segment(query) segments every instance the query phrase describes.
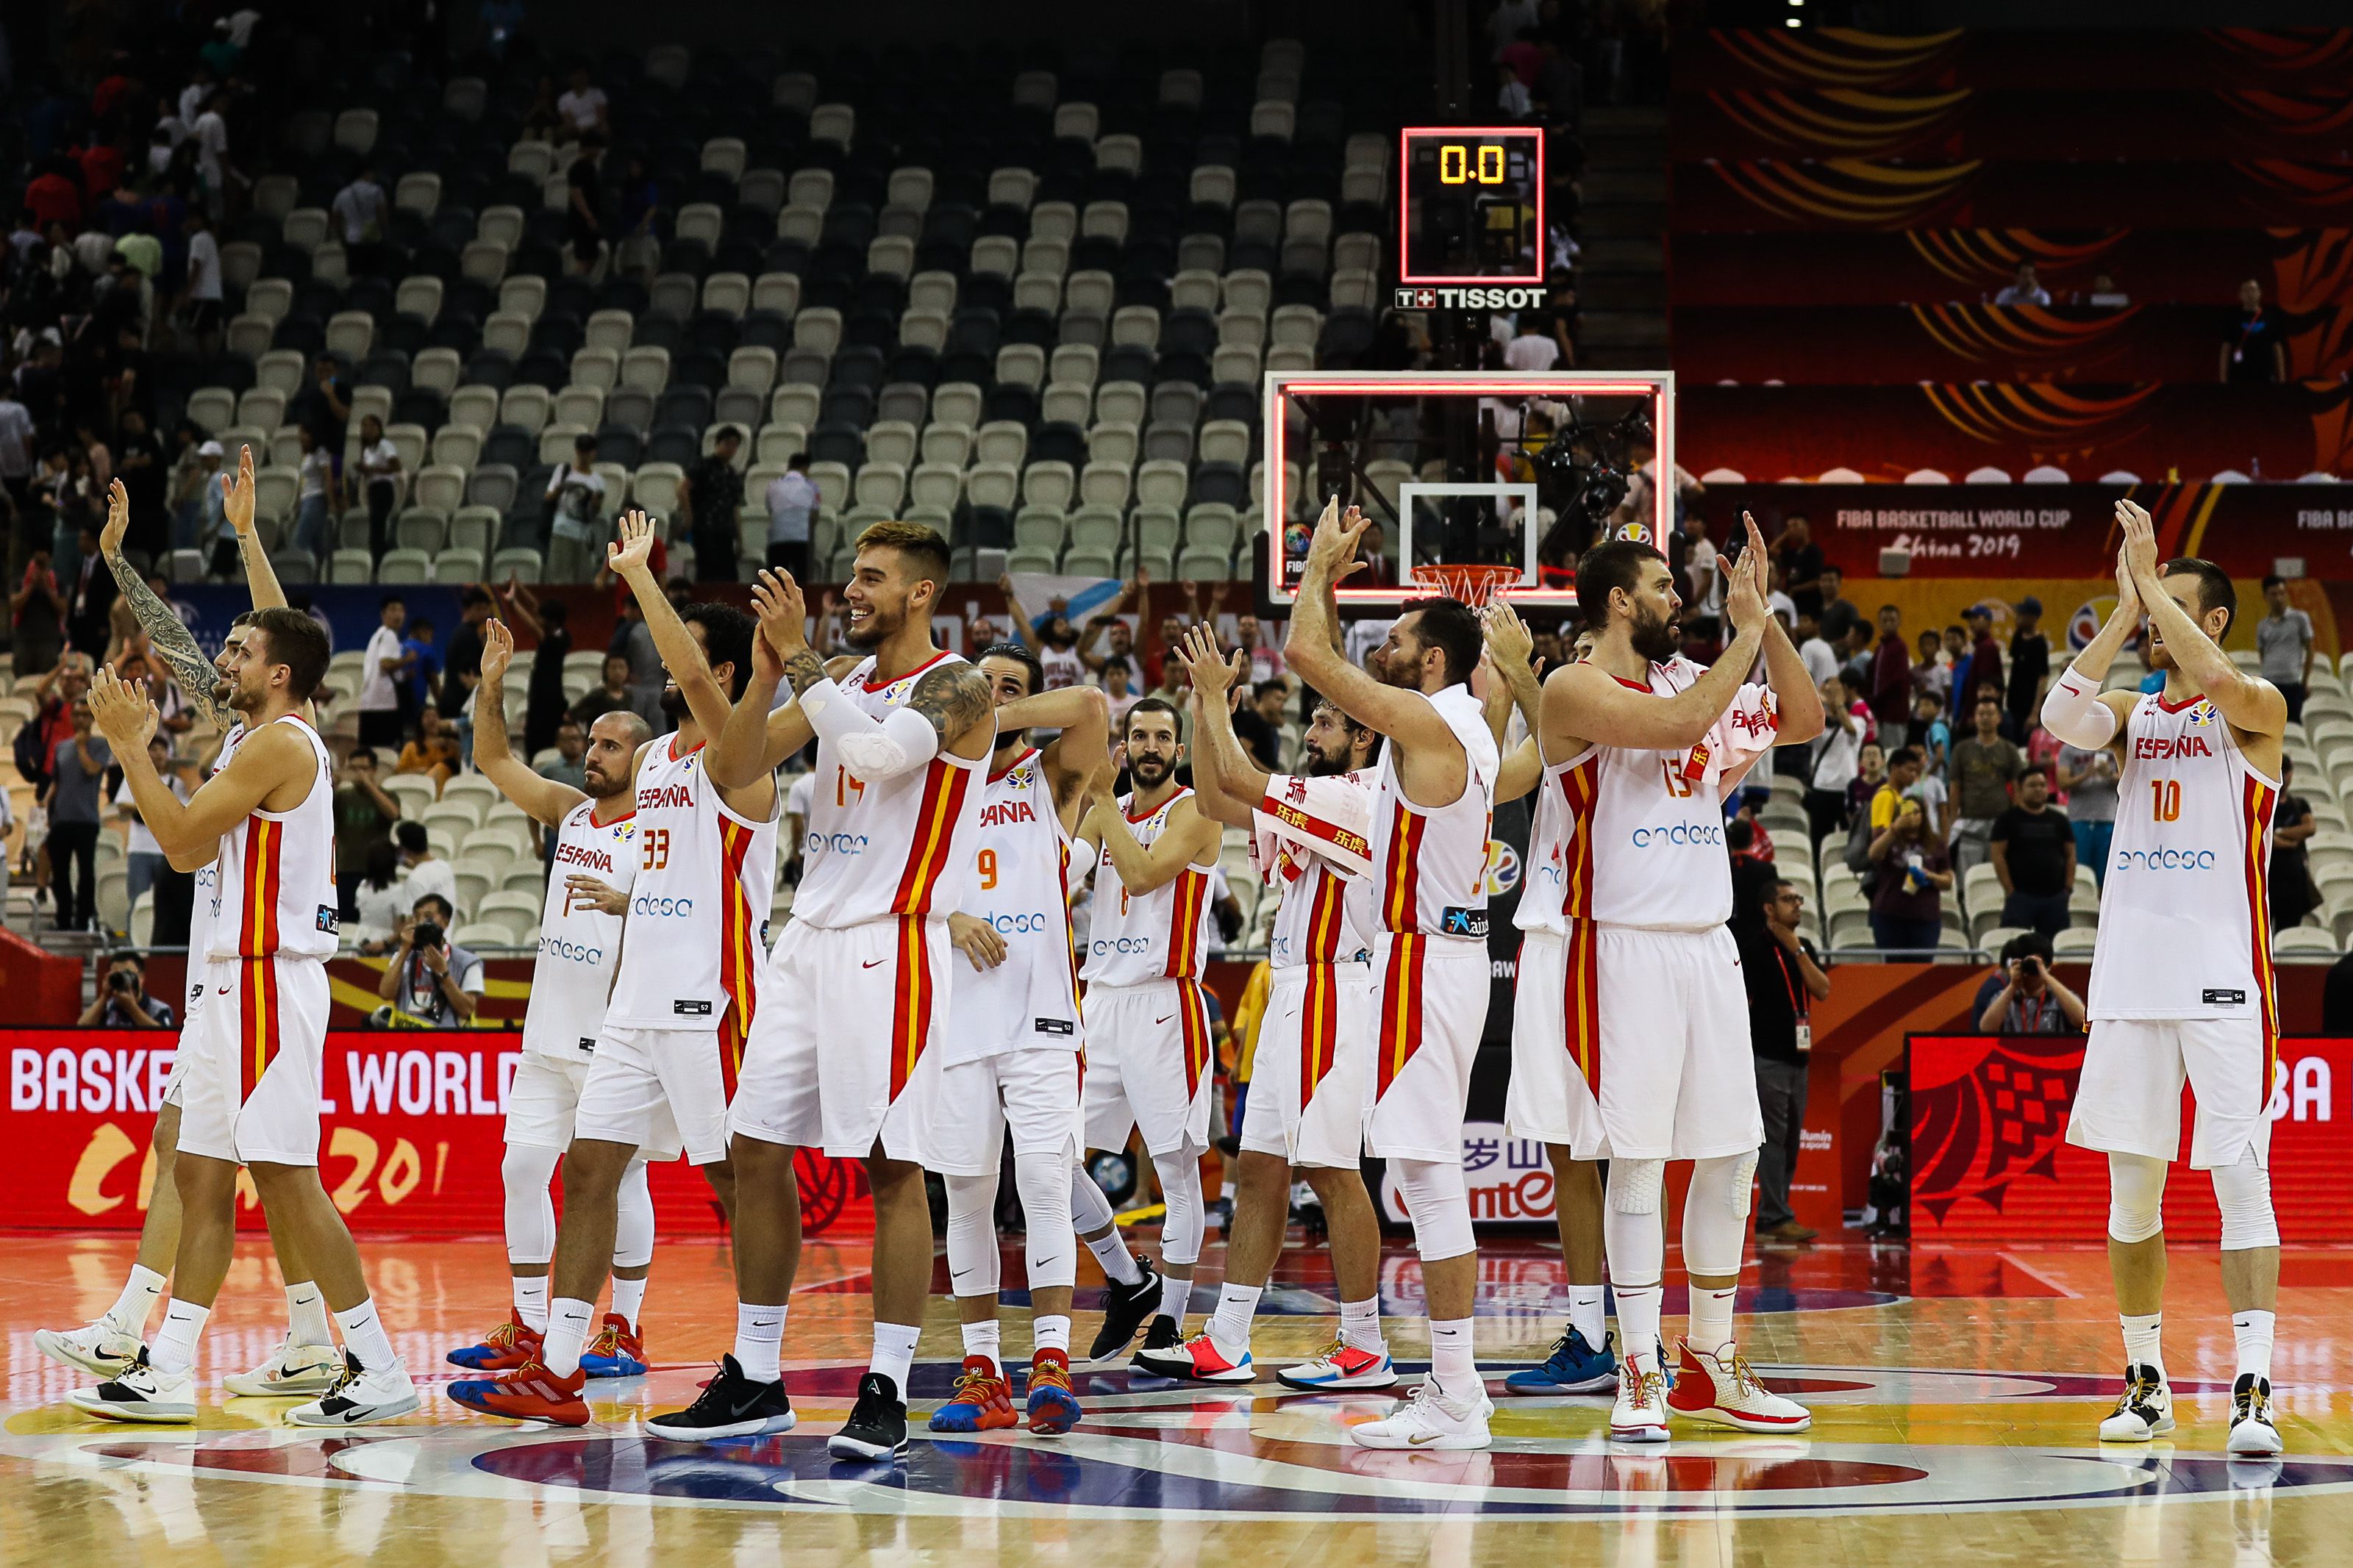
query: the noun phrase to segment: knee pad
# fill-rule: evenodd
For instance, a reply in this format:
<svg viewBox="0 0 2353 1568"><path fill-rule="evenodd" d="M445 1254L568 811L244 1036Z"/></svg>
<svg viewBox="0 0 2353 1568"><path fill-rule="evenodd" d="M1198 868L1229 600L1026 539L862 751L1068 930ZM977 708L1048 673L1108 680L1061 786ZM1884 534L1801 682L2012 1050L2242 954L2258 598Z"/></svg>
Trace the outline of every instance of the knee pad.
<svg viewBox="0 0 2353 1568"><path fill-rule="evenodd" d="M1465 1255L1475 1249L1463 1170L1460 1163L1399 1160L1397 1163L1402 1197L1413 1227L1417 1250L1424 1264Z"/></svg>
<svg viewBox="0 0 2353 1568"><path fill-rule="evenodd" d="M1745 1249L1753 1175L1758 1158L1754 1151L1743 1154L1695 1161L1686 1199L1682 1242L1688 1273L1715 1277L1738 1274Z"/></svg>
<svg viewBox="0 0 2353 1568"><path fill-rule="evenodd" d="M2249 1147L2236 1165L2215 1168L2211 1173L2221 1218L2221 1249L2226 1251L2280 1247L2268 1171L2256 1161L2254 1151Z"/></svg>
<svg viewBox="0 0 2353 1568"><path fill-rule="evenodd" d="M531 1265L552 1262L557 1228L548 1185L562 1154L560 1151L511 1144L505 1146L501 1165L505 1239L511 1263Z"/></svg>
<svg viewBox="0 0 2353 1568"><path fill-rule="evenodd" d="M1070 1167L1068 1177L1073 1226L1081 1236L1098 1237L1115 1226L1115 1214L1106 1195L1082 1163Z"/></svg>
<svg viewBox="0 0 2353 1568"><path fill-rule="evenodd" d="M1026 1255L1028 1283L1030 1289L1069 1287L1075 1283L1076 1242L1070 1210L1071 1186L1066 1178L1067 1162L1058 1154L1016 1154L1015 1176L1027 1226Z"/></svg>
<svg viewBox="0 0 2353 1568"><path fill-rule="evenodd" d="M617 1194L617 1225L613 1263L616 1268L638 1268L651 1263L655 1236L655 1216L648 1180L646 1157L641 1153L633 1157L626 1167Z"/></svg>
<svg viewBox="0 0 2353 1568"><path fill-rule="evenodd" d="M1606 1186L1609 1209L1628 1215L1655 1215L1662 1208L1665 1166L1664 1160L1625 1160L1612 1161Z"/></svg>
<svg viewBox="0 0 2353 1568"><path fill-rule="evenodd" d="M993 1173L979 1177L949 1175L944 1178L947 1198L946 1248L953 1294L958 1298L997 1295L1000 1283L1000 1264L994 1215L997 1191L997 1175Z"/></svg>
<svg viewBox="0 0 2353 1568"><path fill-rule="evenodd" d="M1200 1181L1198 1157L1188 1145L1168 1154L1152 1156L1162 1189L1166 1211L1163 1226L1163 1261L1188 1270L1198 1259L1205 1231L1206 1216Z"/></svg>
<svg viewBox="0 0 2353 1568"><path fill-rule="evenodd" d="M2113 1240L2128 1244L2144 1241L2160 1234L2163 1228L2162 1202L2167 1176L2167 1163L2151 1157L2111 1152L2109 1158L2111 1186L2111 1205L2107 1233Z"/></svg>

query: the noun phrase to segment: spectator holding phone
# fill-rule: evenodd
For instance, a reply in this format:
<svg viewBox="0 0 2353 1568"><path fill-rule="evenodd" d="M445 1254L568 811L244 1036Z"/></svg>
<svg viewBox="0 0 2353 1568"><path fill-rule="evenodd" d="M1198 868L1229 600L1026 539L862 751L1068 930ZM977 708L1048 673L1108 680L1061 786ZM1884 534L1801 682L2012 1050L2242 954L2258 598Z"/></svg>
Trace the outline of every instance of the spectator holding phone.
<svg viewBox="0 0 2353 1568"><path fill-rule="evenodd" d="M415 900L411 917L397 927L397 950L378 985L379 995L390 1002L393 1021L415 1027L466 1026L472 1020L485 990L482 961L469 950L450 944L447 934L455 914L451 904L438 894L427 893Z"/></svg>
<svg viewBox="0 0 2353 1568"><path fill-rule="evenodd" d="M2000 965L1980 986L1973 1008L1978 1026L1983 1033L2011 1035L2054 1035L2084 1032L2087 1009L2083 1000L2051 973L2052 942L2039 932L2028 931L2014 937L2003 949Z"/></svg>

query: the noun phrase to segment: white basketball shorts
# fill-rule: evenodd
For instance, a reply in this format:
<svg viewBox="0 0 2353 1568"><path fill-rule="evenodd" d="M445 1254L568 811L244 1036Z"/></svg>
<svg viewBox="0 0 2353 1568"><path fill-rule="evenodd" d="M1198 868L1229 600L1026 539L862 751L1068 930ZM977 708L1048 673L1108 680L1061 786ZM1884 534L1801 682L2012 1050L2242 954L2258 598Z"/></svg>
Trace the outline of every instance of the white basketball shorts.
<svg viewBox="0 0 2353 1568"><path fill-rule="evenodd" d="M1604 1138L1598 1092L1601 1058L1597 968L1599 954L1598 929L1589 921L1572 921L1569 936L1536 930L1525 934L1517 961L1510 1076L1504 1120L1511 1136L1569 1148L1573 1158L1588 1161Z"/></svg>
<svg viewBox="0 0 2353 1568"><path fill-rule="evenodd" d="M1706 1159L1753 1152L1764 1142L1746 998L1736 942L1725 927L1691 932L1605 926L1596 928L1600 1059L1598 1101L1602 1128L1598 1145L1572 1121L1571 1152L1578 1159Z"/></svg>
<svg viewBox="0 0 2353 1568"><path fill-rule="evenodd" d="M1206 1005L1198 980L1163 979L1128 986L1095 985L1083 999L1088 1055L1084 1088L1085 1143L1090 1149L1124 1150L1131 1129L1140 1129L1147 1151L1155 1155L1207 1151L1215 1056Z"/></svg>
<svg viewBox="0 0 2353 1568"><path fill-rule="evenodd" d="M561 1151L567 1149L573 1139L576 1112L594 1058L580 1058L576 1052L561 1060L527 1049L521 1053L508 1089L503 1141L506 1144Z"/></svg>
<svg viewBox="0 0 2353 1568"><path fill-rule="evenodd" d="M1366 1124L1366 1150L1377 1157L1459 1164L1462 1159L1461 1132L1474 1061L1483 1034L1492 983L1492 965L1484 940L1382 933L1375 939L1373 963L1376 1017L1372 1104Z"/></svg>
<svg viewBox="0 0 2353 1568"><path fill-rule="evenodd" d="M2074 1145L2104 1152L2131 1153L2170 1162L2179 1157L2182 1089L2186 1080L2192 1091L2195 1110L2189 1164L2197 1170L2234 1166L2250 1146L2267 1167L2271 1126L2268 1112L2274 1050L2259 1017L2168 1021L2108 1019L2093 1021L2066 1137Z"/></svg>
<svg viewBox="0 0 2353 1568"><path fill-rule="evenodd" d="M925 1142L934 1162L927 1167L944 1175L979 1177L999 1171L1005 1133L1010 1128L1016 1155L1045 1153L1062 1157L1074 1166L1080 1157L1083 1131L1082 1100L1082 1061L1076 1049L1043 1047L1004 1052L942 1068Z"/></svg>
<svg viewBox="0 0 2353 1568"><path fill-rule="evenodd" d="M182 1117L178 1152L237 1163L316 1166L318 1161L324 1037L329 1013L329 983L324 965L318 958L283 956L206 961L199 973L209 993L195 1022L182 1033L177 1068Z"/></svg>
<svg viewBox="0 0 2353 1568"><path fill-rule="evenodd" d="M607 1024L600 1032L573 1114L573 1137L629 1145L655 1163L677 1158L682 1149L691 1164L706 1165L726 1158L729 1055L715 1028L683 1030L628 1028Z"/></svg>
<svg viewBox="0 0 2353 1568"><path fill-rule="evenodd" d="M1273 970L1239 1141L1243 1150L1282 1157L1293 1165L1354 1169L1361 1162L1373 1057L1373 971L1368 962L1298 964Z"/></svg>

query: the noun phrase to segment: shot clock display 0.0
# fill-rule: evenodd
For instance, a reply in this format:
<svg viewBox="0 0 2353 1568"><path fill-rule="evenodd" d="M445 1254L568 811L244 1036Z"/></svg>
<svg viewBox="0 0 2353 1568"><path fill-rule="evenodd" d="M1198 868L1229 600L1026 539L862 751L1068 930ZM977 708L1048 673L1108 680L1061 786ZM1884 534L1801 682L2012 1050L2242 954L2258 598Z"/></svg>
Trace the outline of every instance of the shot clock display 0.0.
<svg viewBox="0 0 2353 1568"><path fill-rule="evenodd" d="M1544 135L1537 129L1508 128L1409 128L1400 132L1399 282L1408 285L1482 282L1542 284L1545 255Z"/></svg>

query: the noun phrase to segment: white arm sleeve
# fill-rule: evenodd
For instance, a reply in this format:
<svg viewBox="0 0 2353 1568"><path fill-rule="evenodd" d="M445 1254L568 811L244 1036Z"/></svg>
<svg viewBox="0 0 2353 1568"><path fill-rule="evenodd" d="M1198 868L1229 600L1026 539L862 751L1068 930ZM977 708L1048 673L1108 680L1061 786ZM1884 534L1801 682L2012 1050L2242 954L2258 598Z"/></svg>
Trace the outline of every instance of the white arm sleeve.
<svg viewBox="0 0 2353 1568"><path fill-rule="evenodd" d="M929 720L912 710L902 708L892 712L877 730L858 731L843 736L837 744L843 763L854 776L870 781L887 779L922 768L938 755L940 736Z"/></svg>
<svg viewBox="0 0 2353 1568"><path fill-rule="evenodd" d="M2041 712L2042 726L2060 741L2083 750L2094 751L2106 747L2115 737L2118 722L2114 710L2099 700L2099 684L2070 666L2052 681Z"/></svg>

